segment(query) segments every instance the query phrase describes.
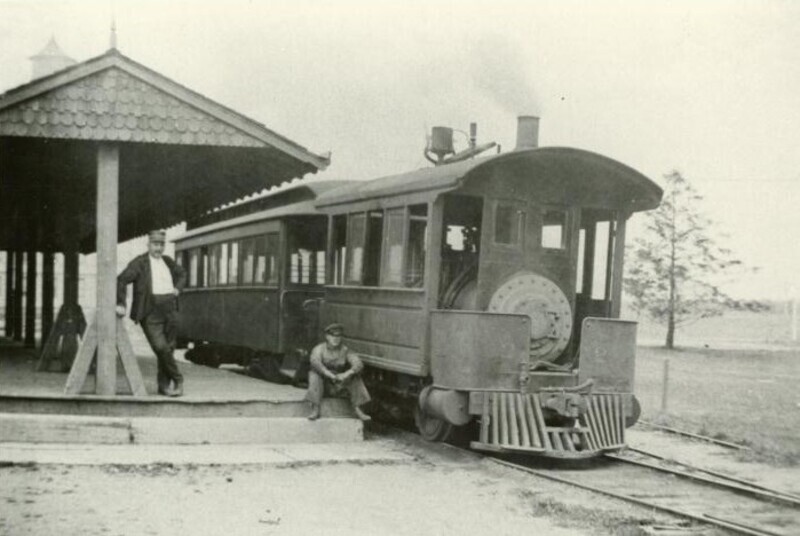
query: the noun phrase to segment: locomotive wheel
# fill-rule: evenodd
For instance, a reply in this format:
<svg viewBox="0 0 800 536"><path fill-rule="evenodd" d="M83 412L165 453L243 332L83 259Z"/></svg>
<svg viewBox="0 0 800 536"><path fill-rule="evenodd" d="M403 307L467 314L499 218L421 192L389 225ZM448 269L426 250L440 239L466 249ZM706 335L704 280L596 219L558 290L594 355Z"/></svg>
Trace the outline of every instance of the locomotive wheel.
<svg viewBox="0 0 800 536"><path fill-rule="evenodd" d="M414 418L415 424L421 436L428 441L435 442L440 442L447 441L452 435L455 426L443 420L431 416L426 413L415 404L414 411Z"/></svg>

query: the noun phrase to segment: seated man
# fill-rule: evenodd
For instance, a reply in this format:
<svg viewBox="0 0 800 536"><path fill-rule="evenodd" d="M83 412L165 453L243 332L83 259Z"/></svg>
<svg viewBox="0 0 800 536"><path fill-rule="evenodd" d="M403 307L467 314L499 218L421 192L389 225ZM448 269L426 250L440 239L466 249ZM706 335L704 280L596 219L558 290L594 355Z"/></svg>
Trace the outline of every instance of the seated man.
<svg viewBox="0 0 800 536"><path fill-rule="evenodd" d="M306 398L311 404L311 412L308 417L311 421L320 418L320 408L323 396L326 392L331 395L337 395L346 390L349 394L350 401L358 418L364 421L369 421L370 417L360 409L360 406L370 401L370 396L362 380L359 375L364 366L361 360L342 343L343 328L341 324L335 323L326 327L324 331L326 341L317 345L312 351L310 358L310 369L308 377L308 388Z"/></svg>

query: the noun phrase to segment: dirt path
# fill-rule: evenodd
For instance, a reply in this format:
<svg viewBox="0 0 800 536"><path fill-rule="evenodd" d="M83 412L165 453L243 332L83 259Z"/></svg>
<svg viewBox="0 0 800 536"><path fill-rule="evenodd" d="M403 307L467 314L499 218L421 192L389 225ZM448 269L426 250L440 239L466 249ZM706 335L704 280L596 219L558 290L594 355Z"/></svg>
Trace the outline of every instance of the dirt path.
<svg viewBox="0 0 800 536"><path fill-rule="evenodd" d="M0 534L17 536L50 534L69 535L223 535L227 536L328 534L332 535L529 534L565 535L593 533L590 527L558 526L560 519L534 507L530 498L538 490L521 488L518 482L479 464L455 462L435 465L420 458L407 463L379 464L338 463L332 464L205 466L182 465L116 466L73 466L53 465L9 466L0 468Z"/></svg>

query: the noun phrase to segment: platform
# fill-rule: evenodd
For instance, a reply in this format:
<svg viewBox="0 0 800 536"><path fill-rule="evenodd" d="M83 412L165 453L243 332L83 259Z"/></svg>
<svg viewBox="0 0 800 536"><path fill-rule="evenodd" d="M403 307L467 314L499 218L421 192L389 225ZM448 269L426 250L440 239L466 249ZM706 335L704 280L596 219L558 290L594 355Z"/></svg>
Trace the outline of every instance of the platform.
<svg viewBox="0 0 800 536"><path fill-rule="evenodd" d="M37 360L35 352L4 340L0 344L0 442L102 443L183 444L256 444L350 442L363 440L363 424L354 417L348 402L341 399L325 399L321 419L314 422L305 419L310 407L304 400L305 390L291 386L275 384L252 378L228 369L214 369L179 360L179 366L184 376L185 396L172 398L157 394L155 356L141 355L137 356L149 396L139 397L130 395L102 396L91 395L69 396L63 394L67 374L35 371ZM91 393L93 380L90 375L84 390ZM125 392L128 387L120 374L120 391Z"/></svg>

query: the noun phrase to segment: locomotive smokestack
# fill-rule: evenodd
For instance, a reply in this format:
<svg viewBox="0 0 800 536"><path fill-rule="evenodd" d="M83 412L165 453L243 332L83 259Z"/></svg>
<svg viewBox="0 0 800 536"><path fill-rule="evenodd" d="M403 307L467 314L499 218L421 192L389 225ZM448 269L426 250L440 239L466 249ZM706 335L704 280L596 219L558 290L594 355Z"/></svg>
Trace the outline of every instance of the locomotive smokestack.
<svg viewBox="0 0 800 536"><path fill-rule="evenodd" d="M529 149L538 147L539 116L519 116L518 118L516 150Z"/></svg>

